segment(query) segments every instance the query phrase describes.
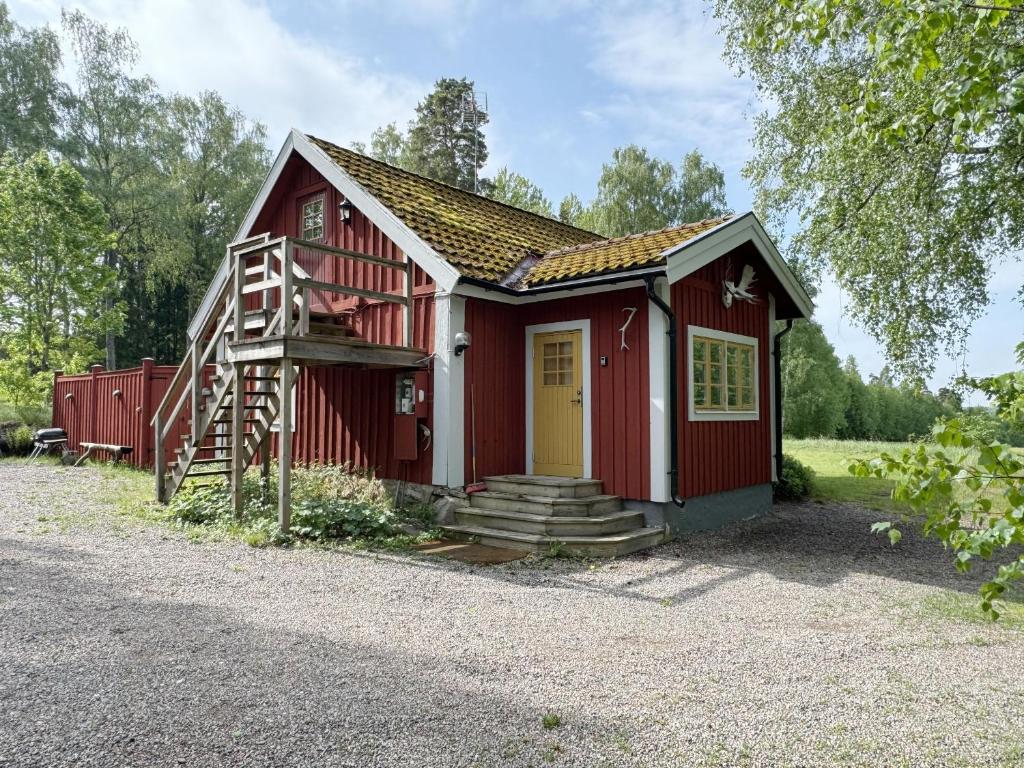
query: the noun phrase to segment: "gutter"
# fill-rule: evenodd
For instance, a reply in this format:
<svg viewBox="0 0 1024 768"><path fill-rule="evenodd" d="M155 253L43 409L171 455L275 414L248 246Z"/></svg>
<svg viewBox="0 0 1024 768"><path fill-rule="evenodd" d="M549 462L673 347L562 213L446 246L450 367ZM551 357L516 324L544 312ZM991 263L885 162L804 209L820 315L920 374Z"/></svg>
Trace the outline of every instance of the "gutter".
<svg viewBox="0 0 1024 768"><path fill-rule="evenodd" d="M669 341L669 405L670 439L670 493L672 502L679 508L684 508L686 501L679 495L678 460L678 405L677 326L675 314L671 308L655 291L655 275L645 276L646 292L648 299L657 306L666 317L668 326L667 334Z"/></svg>
<svg viewBox="0 0 1024 768"><path fill-rule="evenodd" d="M518 289L492 282L464 275L459 277L457 283L477 287L511 296L524 297L561 291L566 291L594 286L606 285L637 280L645 280L649 277L665 276L665 265L659 265L648 269L624 271L591 278L586 278L549 284L530 288Z"/></svg>
<svg viewBox="0 0 1024 768"><path fill-rule="evenodd" d="M775 428L775 463L776 477L781 479L782 469L783 438L782 433L783 422L782 417L782 403L783 399L781 373L781 338L792 330L794 320L791 318L786 320L786 327L774 335L773 340L774 373L775 381L774 393L775 401L774 406Z"/></svg>

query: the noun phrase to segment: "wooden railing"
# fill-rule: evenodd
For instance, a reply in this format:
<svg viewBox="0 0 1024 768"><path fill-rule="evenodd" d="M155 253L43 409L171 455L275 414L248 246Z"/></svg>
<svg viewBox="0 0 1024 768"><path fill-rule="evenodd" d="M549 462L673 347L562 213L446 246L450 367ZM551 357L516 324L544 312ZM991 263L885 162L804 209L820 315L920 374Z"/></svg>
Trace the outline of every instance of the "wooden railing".
<svg viewBox="0 0 1024 768"><path fill-rule="evenodd" d="M407 259L400 261L381 258L296 238L284 237L271 238L268 233L230 244L227 249L227 276L206 313L151 422L155 431L158 476L163 473L163 446L172 433L187 403L192 415L191 439L196 443L201 440L206 426L199 417L207 368L223 361L228 341L241 342L247 339L247 315L260 336L304 336L310 334L310 308L314 291L358 297L401 305L403 309L403 346L413 347L413 263ZM314 279L295 260L295 249L325 257L346 259L404 273L402 294L389 293ZM259 295L254 312L246 306L247 296ZM231 366L225 366L217 373L230 377Z"/></svg>

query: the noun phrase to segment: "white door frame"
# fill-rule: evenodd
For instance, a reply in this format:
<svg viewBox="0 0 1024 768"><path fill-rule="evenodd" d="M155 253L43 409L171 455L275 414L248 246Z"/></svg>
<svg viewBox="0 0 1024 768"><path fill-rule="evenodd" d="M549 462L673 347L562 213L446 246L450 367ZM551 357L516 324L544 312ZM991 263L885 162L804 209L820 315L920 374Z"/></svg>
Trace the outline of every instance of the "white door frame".
<svg viewBox="0 0 1024 768"><path fill-rule="evenodd" d="M534 401L533 392L533 360L534 336L538 334L579 330L583 333L581 343L582 395L584 406L583 421L583 477L591 479L593 470L592 461L592 423L593 413L591 388L590 319L568 321L525 326L525 363L526 425L525 466L527 474L533 474Z"/></svg>

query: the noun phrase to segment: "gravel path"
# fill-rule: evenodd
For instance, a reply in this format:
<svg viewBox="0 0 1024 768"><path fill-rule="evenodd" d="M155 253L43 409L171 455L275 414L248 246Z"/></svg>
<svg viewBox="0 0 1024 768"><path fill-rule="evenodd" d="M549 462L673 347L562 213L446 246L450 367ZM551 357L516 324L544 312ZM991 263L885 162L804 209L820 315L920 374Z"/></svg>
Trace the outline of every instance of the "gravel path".
<svg viewBox="0 0 1024 768"><path fill-rule="evenodd" d="M1024 763L1024 633L956 617L956 606L970 605L977 583L955 575L939 545L908 535L896 550L866 530L877 514L839 505L786 505L769 518L665 545L649 553L612 562L526 561L500 566L468 566L422 556L340 551L255 550L239 544L194 543L165 527L117 522L97 499L98 472L0 462L0 765L5 766L802 766L1018 766ZM558 714L560 726L544 729L544 714Z"/></svg>

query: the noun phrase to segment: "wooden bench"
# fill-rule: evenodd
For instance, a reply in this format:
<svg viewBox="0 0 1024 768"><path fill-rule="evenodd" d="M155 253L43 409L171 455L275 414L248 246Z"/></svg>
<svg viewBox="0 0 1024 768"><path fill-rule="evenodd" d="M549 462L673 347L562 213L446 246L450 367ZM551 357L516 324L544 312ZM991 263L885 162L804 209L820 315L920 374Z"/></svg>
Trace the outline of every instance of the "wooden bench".
<svg viewBox="0 0 1024 768"><path fill-rule="evenodd" d="M105 452L111 455L115 463L119 462L124 457L131 454L133 450L132 446L127 446L86 442L81 442L80 447L85 450L73 466L77 467L80 466L96 452Z"/></svg>

